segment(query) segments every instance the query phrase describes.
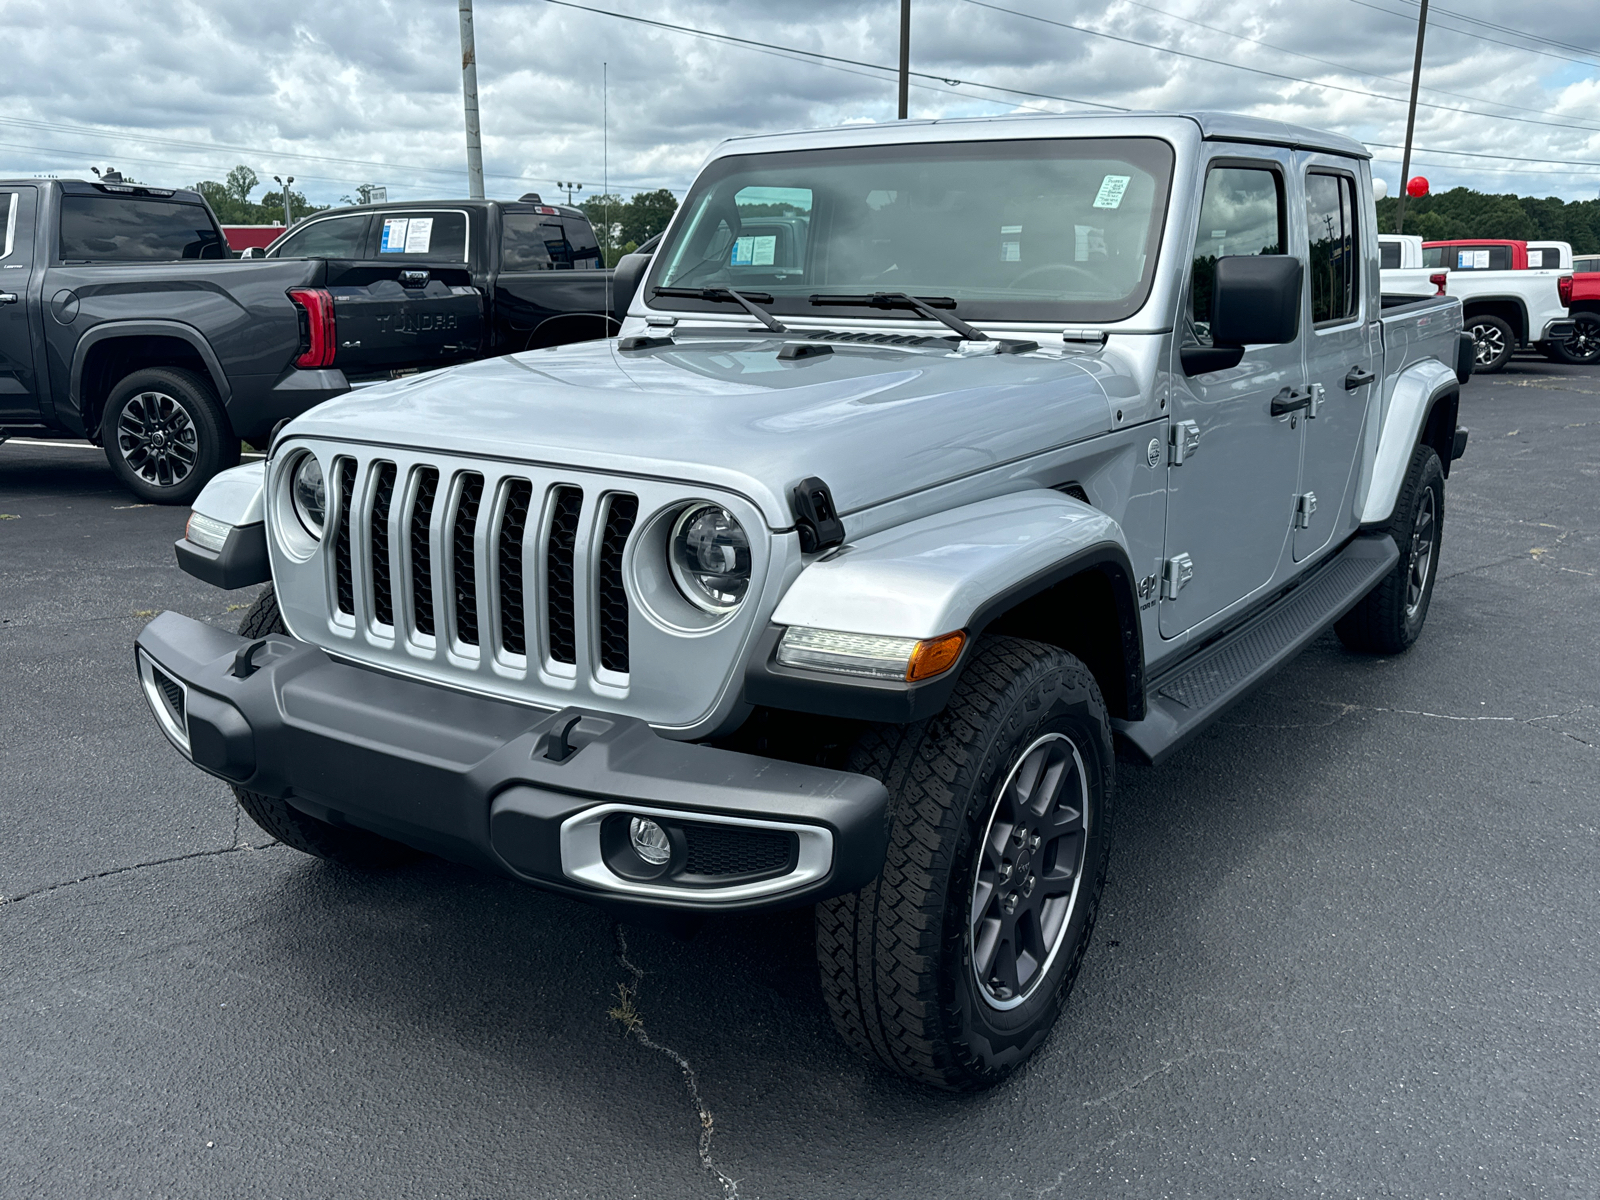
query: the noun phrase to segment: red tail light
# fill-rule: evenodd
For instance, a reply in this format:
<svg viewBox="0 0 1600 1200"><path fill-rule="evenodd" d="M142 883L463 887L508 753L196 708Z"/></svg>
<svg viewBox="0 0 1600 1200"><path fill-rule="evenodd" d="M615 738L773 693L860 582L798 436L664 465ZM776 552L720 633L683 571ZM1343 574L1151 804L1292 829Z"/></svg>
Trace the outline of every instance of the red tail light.
<svg viewBox="0 0 1600 1200"><path fill-rule="evenodd" d="M303 311L302 326L301 352L294 361L294 365L301 368L324 368L333 365L337 349L336 328L333 299L329 290L318 288L293 288L288 291L289 298Z"/></svg>
<svg viewBox="0 0 1600 1200"><path fill-rule="evenodd" d="M1572 275L1559 277L1558 284L1559 299L1563 306L1570 307L1572 303L1574 280Z"/></svg>
<svg viewBox="0 0 1600 1200"><path fill-rule="evenodd" d="M1448 279L1448 273L1444 272L1430 274L1429 281L1437 287L1436 295L1441 296L1446 295L1446 286Z"/></svg>

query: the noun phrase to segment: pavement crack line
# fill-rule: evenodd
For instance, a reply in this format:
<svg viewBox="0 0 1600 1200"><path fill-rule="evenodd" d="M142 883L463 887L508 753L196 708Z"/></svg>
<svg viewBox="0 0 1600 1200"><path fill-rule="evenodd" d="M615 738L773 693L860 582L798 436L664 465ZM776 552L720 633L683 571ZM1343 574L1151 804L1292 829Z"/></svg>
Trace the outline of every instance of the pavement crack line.
<svg viewBox="0 0 1600 1200"><path fill-rule="evenodd" d="M637 1002L645 972L628 958L628 949L624 929L620 921L613 925L616 945L615 956L619 964L630 974L632 981L617 984L618 1003L609 1011L609 1015L622 1026L625 1035L630 1036L645 1048L665 1056L678 1066L683 1075L688 1093L695 1107L701 1127L698 1148L700 1163L720 1181L726 1200L738 1200L738 1183L715 1166L711 1156L711 1146L715 1129L713 1116L702 1099L695 1070L686 1058L675 1050L652 1039L647 1033Z"/></svg>
<svg viewBox="0 0 1600 1200"><path fill-rule="evenodd" d="M257 847L237 842L237 827L235 833L235 844L225 847L200 851L127 865L58 882L12 896L0 896L0 908L85 883L97 881L125 874L196 859L223 856L243 851L253 851Z"/></svg>
<svg viewBox="0 0 1600 1200"><path fill-rule="evenodd" d="M1223 1049L1204 1049L1192 1051L1172 1060L1162 1060L1160 1065L1134 1080L1102 1096L1082 1102L1083 1107L1099 1107L1130 1093L1156 1077L1169 1074L1177 1067L1199 1058L1225 1055L1242 1058L1249 1057L1245 1052Z"/></svg>
<svg viewBox="0 0 1600 1200"><path fill-rule="evenodd" d="M1469 715L1437 713L1425 710L1412 710L1382 706L1372 706L1324 700L1316 702L1338 710L1325 721L1290 723L1270 723L1246 721L1220 721L1219 724L1239 728L1276 730L1326 728L1338 723L1351 714L1361 712L1401 715L1456 722L1483 722L1526 725L1556 733L1593 749L1594 743L1566 730L1559 729L1544 723L1570 720L1585 712L1600 711L1600 706L1585 703L1569 711L1526 718L1508 715Z"/></svg>

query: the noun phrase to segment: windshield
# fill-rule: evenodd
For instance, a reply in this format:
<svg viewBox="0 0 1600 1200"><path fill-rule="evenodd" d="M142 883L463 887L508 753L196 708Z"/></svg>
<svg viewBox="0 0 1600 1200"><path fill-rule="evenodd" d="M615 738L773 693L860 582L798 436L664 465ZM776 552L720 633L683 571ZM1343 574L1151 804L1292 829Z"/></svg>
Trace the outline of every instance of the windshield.
<svg viewBox="0 0 1600 1200"><path fill-rule="evenodd" d="M646 297L654 308L711 310L721 306L688 298L651 298L652 287L728 287L771 295L773 313L861 316L861 309L810 304L814 293L864 295L889 291L953 299L963 320L1116 321L1135 313L1149 294L1166 208L1174 152L1154 138L900 144L727 157L712 163L699 177L654 264Z"/></svg>

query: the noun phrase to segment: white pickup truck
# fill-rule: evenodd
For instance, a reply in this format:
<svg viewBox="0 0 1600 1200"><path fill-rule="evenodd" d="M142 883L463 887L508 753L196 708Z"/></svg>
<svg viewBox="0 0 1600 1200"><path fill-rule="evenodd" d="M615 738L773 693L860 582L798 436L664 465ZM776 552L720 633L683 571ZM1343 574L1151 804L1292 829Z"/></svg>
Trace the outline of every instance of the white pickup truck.
<svg viewBox="0 0 1600 1200"><path fill-rule="evenodd" d="M1465 327L1472 333L1475 347L1474 373L1485 374L1502 370L1516 349L1530 346L1551 358L1559 357L1555 349L1571 337L1575 329L1560 290L1560 278L1572 270L1528 266L1531 247L1559 247L1559 243L1520 243L1476 240L1424 245L1423 238L1411 235L1380 235L1382 292L1387 295L1431 296L1443 292L1462 299Z"/></svg>

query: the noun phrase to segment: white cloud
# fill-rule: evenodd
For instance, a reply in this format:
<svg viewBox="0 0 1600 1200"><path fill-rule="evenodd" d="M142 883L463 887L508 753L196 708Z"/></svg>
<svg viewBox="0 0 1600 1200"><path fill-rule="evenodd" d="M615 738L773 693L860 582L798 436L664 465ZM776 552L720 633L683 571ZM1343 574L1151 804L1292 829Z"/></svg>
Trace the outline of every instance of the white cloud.
<svg viewBox="0 0 1600 1200"><path fill-rule="evenodd" d="M334 201L363 181L388 184L392 197L459 194L465 189L456 6L447 0L118 0L6 0L7 70L0 84L0 174L86 175L88 165L114 163L142 179L182 185L245 161L263 177L292 172L314 201ZM490 194L553 193L555 179L579 179L592 194L608 174L613 190L687 185L708 149L727 134L893 118L893 78L695 38L534 0L476 0L480 100ZM912 68L945 77L1136 108L1227 109L1337 129L1376 144L1403 142L1406 105L1359 93L1407 94L1415 16L1407 0L1320 0L1260 5L1239 0L1098 0L1068 7L1043 0L996 0L1005 6L1198 55L1188 60L994 11L963 0L915 0ZM1513 13L1479 0L1452 0L1457 9L1433 9L1422 100L1456 111L1418 110L1416 167L1437 186L1594 198L1600 169L1445 155L1442 150L1600 162L1600 57L1569 48L1600 37L1583 0L1555 0ZM581 0L621 12L876 64L897 59L898 3L809 0L805 5L739 0ZM1074 106L919 78L911 99L913 115L974 115L1026 106L1070 111ZM1468 12L1545 40L1546 58L1506 44L1516 40L1453 15ZM1377 146L1378 170L1397 184L1399 151ZM1337 86L1346 92L1227 68L1225 62ZM85 134L83 125L113 127L120 133Z"/></svg>

